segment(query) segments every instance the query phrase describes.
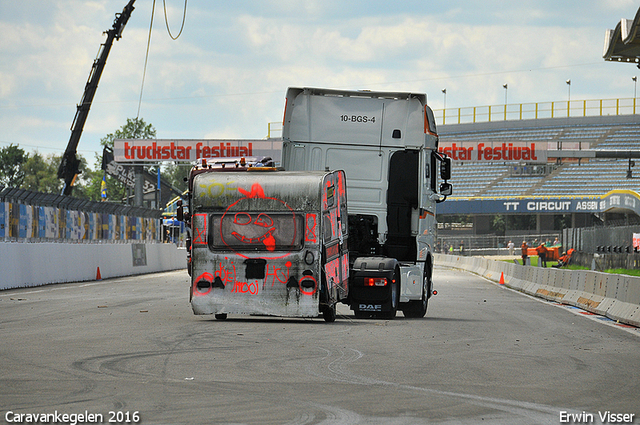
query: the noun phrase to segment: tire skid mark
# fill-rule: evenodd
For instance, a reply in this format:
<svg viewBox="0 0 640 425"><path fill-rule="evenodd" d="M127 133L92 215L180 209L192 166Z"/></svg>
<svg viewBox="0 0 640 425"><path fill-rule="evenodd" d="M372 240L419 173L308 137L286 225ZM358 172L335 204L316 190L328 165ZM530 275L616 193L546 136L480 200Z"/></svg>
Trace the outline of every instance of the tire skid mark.
<svg viewBox="0 0 640 425"><path fill-rule="evenodd" d="M21 362L34 371L40 371L44 374L54 372L55 375L48 381L55 383L63 381L69 381L78 384L76 388L71 388L65 392L65 397L72 400L67 402L58 403L56 404L66 405L85 401L85 399L78 399L78 397L85 397L97 387L96 381L81 374L59 368L44 366L31 362L26 362L21 359L15 359L12 355L4 358L5 361L12 361ZM13 383L18 392L21 385L32 380L40 382L42 378L29 379L19 378L11 378L1 380L6 385ZM50 405L44 404L38 404L34 405L34 400L40 400L36 397L35 399L31 398L24 399L25 403L25 407L47 407ZM13 404L12 408L22 407L22 404Z"/></svg>
<svg viewBox="0 0 640 425"><path fill-rule="evenodd" d="M210 339L211 331L205 332L191 332L172 340L156 340L157 344L162 348L158 350L152 350L94 356L74 361L71 366L76 369L95 374L102 374L116 377L129 376L152 377L167 379L167 371L168 365L175 356L198 353L209 353L213 348L218 352L232 352L238 349L239 344L246 346L251 346L251 342L238 340L236 331L232 331L215 334L215 341ZM163 358L160 363L151 363L154 368L150 370L137 370L136 366L143 368L151 365L143 362L134 363L147 358Z"/></svg>
<svg viewBox="0 0 640 425"><path fill-rule="evenodd" d="M163 372L164 364L160 370L154 372L138 371L134 368L128 367L130 363L137 360L155 357L171 356L177 354L189 354L201 352L210 352L212 348L205 347L201 348L197 348L174 350L170 352L160 351L147 351L128 353L105 355L91 357L76 361L71 364L73 368L92 373L117 377L127 376L154 377L162 377L167 372ZM233 346L225 348L230 351L234 350ZM218 347L218 350L225 349Z"/></svg>
<svg viewBox="0 0 640 425"><path fill-rule="evenodd" d="M388 387L394 390L435 395L450 398L455 398L481 407L488 408L508 413L515 416L528 418L539 423L557 423L559 411L580 413L571 409L567 409L555 406L551 406L530 402L506 399L447 391L396 383L359 375L353 373L348 370L348 366L364 357L361 351L350 348L346 349L338 348L330 349L317 347L327 354L320 359L321 367L314 369L309 362L307 372L314 376L350 384L367 386L372 385ZM324 405L323 410L328 407Z"/></svg>

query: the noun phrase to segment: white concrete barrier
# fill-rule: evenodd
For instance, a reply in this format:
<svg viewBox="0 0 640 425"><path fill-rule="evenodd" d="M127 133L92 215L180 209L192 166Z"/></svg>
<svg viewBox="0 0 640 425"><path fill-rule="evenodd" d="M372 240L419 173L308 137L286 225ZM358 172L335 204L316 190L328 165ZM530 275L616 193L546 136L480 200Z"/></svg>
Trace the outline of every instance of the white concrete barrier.
<svg viewBox="0 0 640 425"><path fill-rule="evenodd" d="M116 244L112 243L98 244L40 243L22 243L0 242L0 289L5 289L36 286L55 283L97 280L98 267L102 278L107 278L165 271L186 268L186 250L171 244L154 243L142 244Z"/></svg>
<svg viewBox="0 0 640 425"><path fill-rule="evenodd" d="M618 321L640 327L640 277L629 276L582 270L569 270L524 266L506 262L477 257L468 257L440 254L435 254L435 264L470 271L498 283L503 276L506 286L531 295L578 307L588 311L602 315Z"/></svg>

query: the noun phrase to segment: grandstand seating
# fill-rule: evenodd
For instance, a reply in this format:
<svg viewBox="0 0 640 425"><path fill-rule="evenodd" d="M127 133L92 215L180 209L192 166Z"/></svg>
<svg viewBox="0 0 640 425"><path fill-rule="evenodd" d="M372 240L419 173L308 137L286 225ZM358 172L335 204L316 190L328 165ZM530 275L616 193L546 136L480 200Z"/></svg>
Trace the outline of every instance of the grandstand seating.
<svg viewBox="0 0 640 425"><path fill-rule="evenodd" d="M638 168L632 168L635 178L627 178L629 159L583 159L579 160L562 160L553 172L546 176L515 175L512 170L513 164L505 163L493 163L453 162L451 183L455 189L451 198L531 196L599 196L615 189L626 189L640 192L640 162ZM528 142L547 143L548 149L640 150L640 118L631 115L626 122L594 123L585 118L584 124L568 124L557 119L558 124L553 125L553 120L535 121L531 125L520 128L471 128L467 126L462 130L457 130L456 125L445 126L444 131L440 131L441 140L460 142Z"/></svg>

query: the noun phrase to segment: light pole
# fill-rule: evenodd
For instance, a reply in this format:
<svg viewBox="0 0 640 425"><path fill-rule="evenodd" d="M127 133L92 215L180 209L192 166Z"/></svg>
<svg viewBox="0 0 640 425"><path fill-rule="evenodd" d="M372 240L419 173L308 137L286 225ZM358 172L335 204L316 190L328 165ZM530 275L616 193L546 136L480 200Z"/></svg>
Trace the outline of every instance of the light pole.
<svg viewBox="0 0 640 425"><path fill-rule="evenodd" d="M635 116L636 110L636 98L637 80L637 76L633 76L632 79L634 83L634 89L633 108L633 113Z"/></svg>
<svg viewBox="0 0 640 425"><path fill-rule="evenodd" d="M505 90L505 94L504 109L504 119L506 122L507 118L507 102L508 84L506 83L502 85Z"/></svg>
<svg viewBox="0 0 640 425"><path fill-rule="evenodd" d="M443 88L442 91L444 99L443 116L443 125L445 124L446 110L446 88Z"/></svg>
<svg viewBox="0 0 640 425"><path fill-rule="evenodd" d="M567 115L569 118L570 114L570 96L571 80L569 79L565 81L568 87L568 94L567 111Z"/></svg>

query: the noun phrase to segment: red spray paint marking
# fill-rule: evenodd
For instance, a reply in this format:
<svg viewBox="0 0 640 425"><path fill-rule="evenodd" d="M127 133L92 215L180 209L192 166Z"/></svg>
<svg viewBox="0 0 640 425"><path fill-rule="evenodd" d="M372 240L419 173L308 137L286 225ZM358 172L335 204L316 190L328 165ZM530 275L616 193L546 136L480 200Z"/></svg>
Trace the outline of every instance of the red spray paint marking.
<svg viewBox="0 0 640 425"><path fill-rule="evenodd" d="M238 191L246 197L249 198L266 198L264 191L260 184L256 182L252 185L251 192L249 192L241 188L238 188Z"/></svg>
<svg viewBox="0 0 640 425"><path fill-rule="evenodd" d="M264 239L264 243L268 251L275 251L275 239L270 233L268 237Z"/></svg>
<svg viewBox="0 0 640 425"><path fill-rule="evenodd" d="M235 267L234 265L232 270L228 270L224 267L222 263L220 263L219 266L218 270L215 272L215 276L220 278L223 283L225 287L229 284L234 284L235 280Z"/></svg>
<svg viewBox="0 0 640 425"><path fill-rule="evenodd" d="M194 295L199 296L207 295L212 289L212 285L214 278L212 274L208 272L204 272L194 280L194 284L192 292ZM210 284L209 288L204 292L200 292L197 287L197 282L201 281L204 280Z"/></svg>
<svg viewBox="0 0 640 425"><path fill-rule="evenodd" d="M236 280L236 270L235 265L232 264L231 268L226 268L221 262L218 266L218 270L215 271L215 276L220 278L224 284L225 288L230 287L232 293L249 293L255 295L257 295L259 291L259 285L257 280L252 282L240 281Z"/></svg>
<svg viewBox="0 0 640 425"><path fill-rule="evenodd" d="M312 276L306 276L305 275L304 280L311 280L315 283L313 288L306 289L299 285L300 292L305 295L307 295L311 296L315 294L317 292L318 286L316 279Z"/></svg>
<svg viewBox="0 0 640 425"><path fill-rule="evenodd" d="M262 228L267 228L267 231L262 236L250 238L234 231L232 234L235 238L244 243L249 244L264 243L268 251L275 251L275 239L273 236L273 232L275 231L274 222L272 218L267 214L261 212L254 221L253 217L248 213L245 212L235 213L234 220L234 224L245 226L253 225Z"/></svg>
<svg viewBox="0 0 640 425"><path fill-rule="evenodd" d="M206 245L207 215L205 214L195 214L194 217L202 217L203 221L203 228L194 228L193 231L194 237L192 243L194 245Z"/></svg>
<svg viewBox="0 0 640 425"><path fill-rule="evenodd" d="M231 267L225 267L222 263L218 263L218 269L212 274L208 272L203 273L194 280L193 294L197 296L203 296L209 294L212 290L212 285L205 292L200 292L197 287L197 282L204 280L211 284L213 283L214 277L219 278L224 284L226 288L231 288L231 293L240 293L245 294L258 295L260 286L258 279L250 282L236 280L236 269L232 262ZM264 283L268 284L270 280L272 288L277 283L285 285L289 280L292 263L288 261L285 263L286 271L271 265L267 264L266 267ZM311 288L304 288L299 285L299 289L302 294L312 296L317 292L318 288L316 279L312 276L304 276L303 280L311 280L315 285Z"/></svg>
<svg viewBox="0 0 640 425"><path fill-rule="evenodd" d="M306 216L305 224L306 222L305 242L317 243L317 214L308 213Z"/></svg>
<svg viewBox="0 0 640 425"><path fill-rule="evenodd" d="M228 214L232 214L231 209L235 207L238 203L244 200L254 198L259 198L271 200L282 204L289 209L292 215L292 223L294 231L291 245L293 245L297 238L297 229L295 225L295 213L291 207L283 201L279 199L265 196L264 190L258 182L252 184L251 191L248 191L239 187L238 191L246 197L238 200L229 206L220 221L220 233L221 239L226 246L240 256L244 258L249 258L228 244L225 240L225 236L222 230L222 224L224 217ZM245 243L252 243L261 242L265 244L267 251L274 252L276 249L276 241L272 234L277 229L273 226L268 232L257 238L248 238L236 232L231 233L235 238ZM240 212L234 214L234 220L241 220L241 222L233 221L237 224L243 224L243 220L247 220L252 216L247 212ZM287 257L290 253L290 251L279 256L273 257L263 256L254 258L273 259L278 259ZM258 224L262 218L266 220L267 214L261 213L253 223ZM270 217L267 219L274 223Z"/></svg>
<svg viewBox="0 0 640 425"><path fill-rule="evenodd" d="M235 284L232 292L243 293L249 293L253 295L257 295L259 291L259 285L257 281L253 281L255 282L235 282Z"/></svg>
<svg viewBox="0 0 640 425"><path fill-rule="evenodd" d="M290 269L292 264L289 260L285 263L285 267L287 268L286 272L282 272L280 268L276 268L275 266L267 264L265 274L265 283L269 283L267 279L271 278L271 284L272 288L276 283L286 284L289 278L290 274Z"/></svg>

